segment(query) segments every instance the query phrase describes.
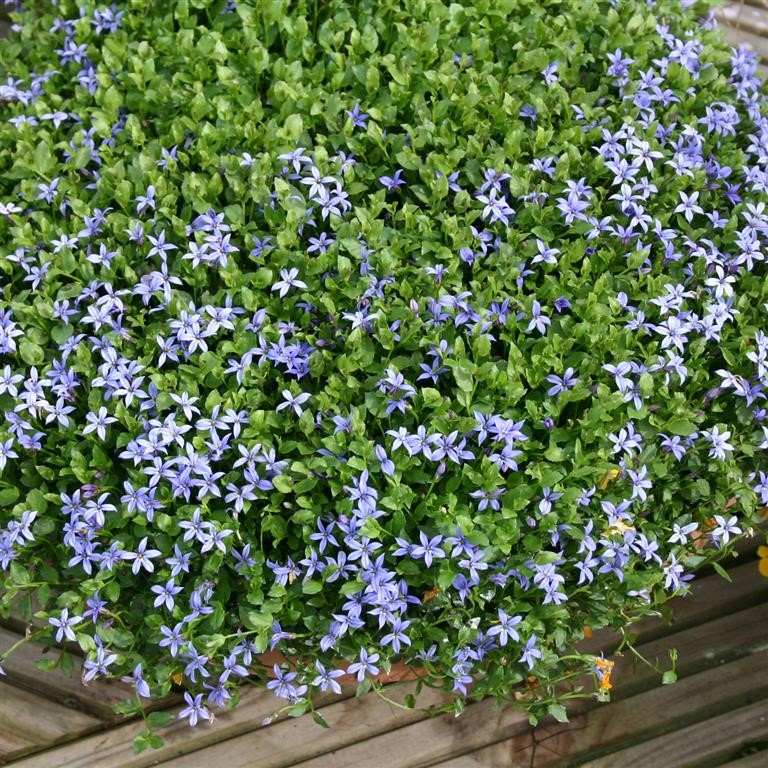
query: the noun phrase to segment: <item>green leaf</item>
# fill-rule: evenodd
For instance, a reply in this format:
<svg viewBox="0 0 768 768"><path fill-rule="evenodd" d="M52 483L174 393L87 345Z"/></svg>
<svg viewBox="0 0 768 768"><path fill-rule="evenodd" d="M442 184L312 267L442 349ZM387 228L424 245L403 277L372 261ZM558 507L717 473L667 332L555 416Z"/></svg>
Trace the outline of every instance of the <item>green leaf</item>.
<svg viewBox="0 0 768 768"><path fill-rule="evenodd" d="M289 115L285 122L284 132L287 139L291 141L296 141L301 135L303 131L303 121L300 114L295 113L290 115Z"/></svg>
<svg viewBox="0 0 768 768"><path fill-rule="evenodd" d="M217 368L221 366L221 360L215 353L208 351L200 355L199 361L200 369L204 376Z"/></svg>
<svg viewBox="0 0 768 768"><path fill-rule="evenodd" d="M65 651L62 651L59 660L59 665L63 673L68 677L72 677L74 672L74 660L72 655Z"/></svg>
<svg viewBox="0 0 768 768"><path fill-rule="evenodd" d="M154 749L161 749L165 743L163 738L157 734L151 733L148 737L149 746Z"/></svg>
<svg viewBox="0 0 768 768"><path fill-rule="evenodd" d="M714 569L717 574L730 583L732 583L732 578L728 572L717 562L712 563Z"/></svg>
<svg viewBox="0 0 768 768"><path fill-rule="evenodd" d="M434 409L440 407L443 403L443 397L437 389L426 387L421 390L421 393L424 404L427 408Z"/></svg>
<svg viewBox="0 0 768 768"><path fill-rule="evenodd" d="M631 252L627 259L627 264L630 269L637 269L642 266L645 261L648 257L648 254L646 250L636 250Z"/></svg>
<svg viewBox="0 0 768 768"><path fill-rule="evenodd" d="M117 580L113 580L108 583L104 589L104 592L106 596L110 601L114 601L118 599L121 590L119 582Z"/></svg>
<svg viewBox="0 0 768 768"><path fill-rule="evenodd" d="M44 537L56 530L56 523L48 517L44 517L36 519L33 525L33 533L37 536Z"/></svg>
<svg viewBox="0 0 768 768"><path fill-rule="evenodd" d="M452 366L455 380L460 390L470 393L474 390L474 381L475 365L470 361L465 359L457 362Z"/></svg>
<svg viewBox="0 0 768 768"><path fill-rule="evenodd" d="M567 712L564 706L558 703L551 703L547 709L548 713L558 721L562 723L569 722Z"/></svg>
<svg viewBox="0 0 768 768"><path fill-rule="evenodd" d="M134 637L133 633L129 631L116 626L104 627L106 626L100 626L97 631L100 637L105 641L116 646L118 648L129 648L134 641Z"/></svg>
<svg viewBox="0 0 768 768"><path fill-rule="evenodd" d="M309 702L301 698L297 703L290 707L285 710L285 714L291 717L297 718L303 716L307 711L309 707Z"/></svg>
<svg viewBox="0 0 768 768"><path fill-rule="evenodd" d="M165 727L173 722L177 719L172 713L159 711L155 711L148 714L147 721L149 727L153 729Z"/></svg>
<svg viewBox="0 0 768 768"><path fill-rule="evenodd" d="M340 590L341 595L345 596L358 593L364 589L365 585L362 581L358 580L354 580L352 581L348 581L343 584Z"/></svg>
<svg viewBox="0 0 768 768"><path fill-rule="evenodd" d="M28 492L26 502L30 509L36 511L41 514L47 510L48 504L44 494L38 489L34 489Z"/></svg>
<svg viewBox="0 0 768 768"><path fill-rule="evenodd" d="M247 609L243 606L240 606L240 617L247 629L255 629L270 628L273 620L273 615L270 613L251 609Z"/></svg>
<svg viewBox="0 0 768 768"><path fill-rule="evenodd" d="M315 580L309 580L302 582L302 590L303 594L311 595L319 593L323 590L323 585L321 581Z"/></svg>
<svg viewBox="0 0 768 768"><path fill-rule="evenodd" d="M40 175L45 176L54 166L55 160L46 141L41 140L36 147L34 154L34 168Z"/></svg>
<svg viewBox="0 0 768 768"><path fill-rule="evenodd" d="M697 431L697 426L688 420L680 419L674 419L664 425L664 431L665 431L673 435L684 436L688 436Z"/></svg>
<svg viewBox="0 0 768 768"><path fill-rule="evenodd" d="M273 283L273 270L266 268L259 268L250 281L250 286L254 288L265 288Z"/></svg>
<svg viewBox="0 0 768 768"><path fill-rule="evenodd" d="M0 490L0 506L9 506L16 502L20 494L18 488L12 486L7 488Z"/></svg>
<svg viewBox="0 0 768 768"><path fill-rule="evenodd" d="M18 346L19 355L24 362L31 366L38 366L42 364L45 359L45 354L43 349L39 345L23 339Z"/></svg>
<svg viewBox="0 0 768 768"><path fill-rule="evenodd" d="M290 493L293 489L293 484L290 476L283 474L273 477L272 482L275 488L280 492L285 494Z"/></svg>
<svg viewBox="0 0 768 768"><path fill-rule="evenodd" d="M88 653L96 650L96 644L92 635L78 632L76 634L76 638L79 646L84 653Z"/></svg>
<svg viewBox="0 0 768 768"><path fill-rule="evenodd" d="M678 677L675 671L672 670L668 670L663 673L662 678L662 685L668 685L673 684L677 681Z"/></svg>
<svg viewBox="0 0 768 768"><path fill-rule="evenodd" d="M150 744L149 738L151 734L149 731L143 731L134 738L132 744L134 754L139 754L149 748Z"/></svg>
<svg viewBox="0 0 768 768"><path fill-rule="evenodd" d="M367 677L357 684L355 696L359 698L363 696L371 690L372 686L372 681Z"/></svg>
<svg viewBox="0 0 768 768"><path fill-rule="evenodd" d="M31 582L31 575L28 569L23 567L19 561L12 561L10 565L10 574L11 580L14 585L23 586Z"/></svg>
<svg viewBox="0 0 768 768"><path fill-rule="evenodd" d="M312 714L313 720L318 724L329 730L330 726L327 722L323 716L319 711L315 710Z"/></svg>
<svg viewBox="0 0 768 768"><path fill-rule="evenodd" d="M74 327L68 324L66 325L59 325L52 328L50 332L51 338L58 344L62 344L74 334Z"/></svg>

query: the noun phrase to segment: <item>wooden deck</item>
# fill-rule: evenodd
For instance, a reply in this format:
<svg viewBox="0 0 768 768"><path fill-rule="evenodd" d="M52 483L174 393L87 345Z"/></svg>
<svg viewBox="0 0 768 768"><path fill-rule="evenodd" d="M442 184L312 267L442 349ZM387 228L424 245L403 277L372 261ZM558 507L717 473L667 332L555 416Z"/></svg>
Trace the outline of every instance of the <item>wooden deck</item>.
<svg viewBox="0 0 768 768"><path fill-rule="evenodd" d="M277 708L273 695L255 689L246 693L238 709L218 715L214 724L191 729L179 721L161 731L167 746L134 755L132 739L145 728L142 721L117 722L109 706L130 694L123 684L103 682L86 687L60 673L41 673L34 666L42 648L27 645L5 663L8 675L0 684L0 761L21 768L205 768L216 764L232 768L564 768L574 766L602 768L767 768L768 754L768 579L760 577L754 552L747 552L729 567L732 583L713 573L696 580L692 596L674 601L674 623L649 619L637 625L637 649L646 658L663 662L670 647L679 650L678 683L661 687L659 675L626 654L617 657L613 677L616 684L612 703L582 702L569 708L570 724L545 721L533 730L522 713L511 707L496 708L491 700L472 704L459 719L446 715L430 719L419 711L397 709L374 695L355 700L351 692L328 700L320 709L331 727L326 731L308 717L261 724ZM585 642L584 651L609 655L616 638L603 631ZM0 650L19 638L17 626L0 629ZM443 694L426 689L418 699L421 707L441 702ZM388 695L400 702L412 688L411 683L388 687Z"/></svg>
<svg viewBox="0 0 768 768"><path fill-rule="evenodd" d="M764 63L768 63L768 0L725 0L723 7L718 10L718 17L724 31L726 38L731 45L746 43L750 48L758 53Z"/></svg>

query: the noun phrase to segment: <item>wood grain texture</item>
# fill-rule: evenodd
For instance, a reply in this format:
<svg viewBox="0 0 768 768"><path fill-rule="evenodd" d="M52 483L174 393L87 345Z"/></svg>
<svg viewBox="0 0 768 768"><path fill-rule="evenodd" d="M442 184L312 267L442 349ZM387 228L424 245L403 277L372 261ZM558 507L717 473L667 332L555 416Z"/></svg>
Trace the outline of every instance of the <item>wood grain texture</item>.
<svg viewBox="0 0 768 768"><path fill-rule="evenodd" d="M464 754L433 764L434 768L477 768L530 768L531 762L535 753L529 734L521 734L513 739L495 743L474 753ZM373 768L373 766L365 766L365 768ZM614 768L622 768L620 765Z"/></svg>
<svg viewBox="0 0 768 768"><path fill-rule="evenodd" d="M764 741L768 736L768 708L765 701L759 701L681 729L672 734L660 736L593 760L571 762L571 765L587 768L639 768L689 768L697 764L716 765L744 748L751 743Z"/></svg>
<svg viewBox="0 0 768 768"><path fill-rule="evenodd" d="M469 705L460 719L445 715L430 720L421 713L394 709L373 695L361 699L329 697L319 707L333 729L324 730L309 718L277 720L266 726L260 724L281 705L269 692L247 689L238 709L218 713L214 726L203 724L192 730L181 720L160 731L167 743L162 750L133 755L132 740L145 727L141 721L118 725L16 760L16 768L147 768L158 764L166 768L194 768L220 763L226 768L379 768L426 768L431 765L446 768L551 768L578 765L570 756L596 761L607 759L606 748L623 757L638 739L658 740L660 734L690 728L699 716L716 722L724 705L743 714L752 700L768 699L768 641L764 629L768 622L768 581L760 577L753 558L729 566L733 584L714 574L696 582L691 597L675 601L675 623L647 621L638 627L638 650L647 658L664 663L670 647L680 650L678 669L682 679L676 686L660 687L660 676L627 653L617 657L613 677L617 687L613 703L601 706L589 699L568 707L574 724L562 725L544 721L534 734L523 713L509 706L497 710L491 700ZM42 686L55 698L68 697L74 706L86 706L80 697L103 696L104 683L95 683L83 690L78 678L40 672L33 666L41 647L24 646L6 664L14 680L26 685ZM26 734L7 720L0 728L15 751L40 747L39 734ZM420 706L441 702L443 694L426 689ZM722 754L725 760L743 752L740 737ZM411 684L388 689L388 695L403 696L415 686ZM0 628L0 650L17 637ZM609 633L595 634L598 644L611 641ZM617 759L610 766L629 768ZM642 725L632 731L633 719ZM76 716L89 717L73 708Z"/></svg>
<svg viewBox="0 0 768 768"><path fill-rule="evenodd" d="M144 728L142 723L124 725L18 762L19 768L56 768L63 765L79 768L137 768L166 763L166 768L195 767L201 763L242 760L236 756L245 754L245 766L255 752L268 755L275 750L275 765L293 765L304 768L341 768L354 765L359 768L366 753L387 755L387 768L417 768L462 755L485 747L489 742L505 740L509 743L492 750L508 759L512 752L529 761L530 731L525 715L513 709L495 711L491 701L472 704L459 720L446 715L434 720L390 722L377 735L344 747L342 735L347 728L355 728L356 717L364 717L362 732L370 724L363 712L374 712L373 699L327 705L323 712L337 724L337 732L328 735L309 720L277 722L263 729L259 723L276 709L277 702L269 692L246 693L239 708L218 715L214 726L203 725L192 731L181 721L162 731L167 743L161 751L132 755L132 739ZM723 661L738 660L767 646L764 627L768 621L768 605L759 605L639 646L645 657L665 656L670 646L681 649L680 674L693 674L713 667ZM621 690L629 690L628 696L659 686L659 674L625 656L618 659L614 677L620 687L616 699L621 700ZM313 739L327 739L321 749L331 748L320 757L312 745L302 756L300 747ZM221 741L221 750L206 748ZM235 739L234 747L229 750L228 739ZM577 715L580 709L569 706L569 710ZM294 739L300 739L298 752ZM617 704L603 705L606 710ZM309 735L317 727L317 736ZM248 732L247 739L237 739Z"/></svg>
<svg viewBox="0 0 768 768"><path fill-rule="evenodd" d="M480 748L476 753L454 756L449 760L426 764L441 768L459 768L465 759L467 766L483 766L487 768L524 765L528 768L557 768L580 764L572 759L608 749L619 749L629 742L651 738L656 734L684 727L703 717L707 718L752 702L768 702L768 649L683 678L675 685L662 687L656 686L636 695L602 706L590 701L579 702L570 707L571 723L561 724L547 718L533 731L529 730ZM623 763L617 762L616 766L624 768Z"/></svg>
<svg viewBox="0 0 768 768"><path fill-rule="evenodd" d="M690 594L670 600L671 622L659 617L647 617L631 625L629 630L639 643L661 638L731 613L768 601L768 581L758 572L756 555L750 553L726 567L731 583L715 573L693 581ZM609 628L595 631L594 636L579 643L579 649L586 653L610 652L619 643L619 633Z"/></svg>
<svg viewBox="0 0 768 768"><path fill-rule="evenodd" d="M637 650L649 661L660 664L664 669L669 668L669 649L676 649L679 654L677 666L680 675L690 675L718 664L741 658L768 648L768 638L764 629L768 622L768 602L743 610L637 646ZM660 675L626 651L620 656L612 657L616 662L612 677L617 688L615 698L630 696L658 685L660 681Z"/></svg>
<svg viewBox="0 0 768 768"><path fill-rule="evenodd" d="M50 745L63 739L77 738L80 734L102 727L103 721L74 709L63 706L38 695L4 682L0 682L0 761L6 761L21 754Z"/></svg>
<svg viewBox="0 0 768 768"><path fill-rule="evenodd" d="M738 2L727 2L724 6L716 11L722 22L737 31L747 31L763 37L768 37L768 3L761 7Z"/></svg>
<svg viewBox="0 0 768 768"><path fill-rule="evenodd" d="M283 719L271 725L161 764L162 768L198 768L205 765L224 765L228 768L254 768L254 756L258 754L258 768L286 768L311 759L315 765L320 756L378 735L387 734L415 722L431 722L423 712L415 710L401 710L373 694L359 699L351 698L327 705L320 710L331 728L325 730L309 717ZM420 709L444 703L449 698L445 693L425 688L419 696L417 702ZM386 695L399 703L403 702L405 695L413 691L413 685L387 686Z"/></svg>
<svg viewBox="0 0 768 768"><path fill-rule="evenodd" d="M442 715L433 719L413 723L383 734L366 739L318 757L293 764L292 768L372 768L377 765L393 768L421 768L460 753L465 753L481 747L490 740L520 734L530 730L527 715L512 706L496 708L490 699L469 706L459 718L449 715Z"/></svg>
<svg viewBox="0 0 768 768"><path fill-rule="evenodd" d="M529 730L480 748L476 754L467 754L428 764L448 768L479 766L490 768L523 765L527 768L577 765L564 759L564 755L578 755L612 743L622 746L624 742L651 737L654 732L685 726L699 714L708 717L726 708L735 708L752 701L762 701L768 713L768 642L764 628L768 619L768 605L762 605L641 645L637 649L647 658L663 657L671 646L679 647L681 656L677 667L682 679L674 686L660 686L659 674L627 655L617 658L613 678L617 685L612 703L601 705L589 700L575 702L568 706L571 724L558 724L550 719L543 721L534 733ZM624 768L623 763L615 762L616 768Z"/></svg>
<svg viewBox="0 0 768 768"><path fill-rule="evenodd" d="M132 743L134 738L146 728L142 721L135 721L124 725L114 726L104 732L83 738L53 750L26 758L14 764L14 768L127 768L148 768L217 742L224 742L243 733L260 727L263 720L274 713L282 704L270 691L246 689L242 695L240 704L233 710L215 711L215 722L211 725L204 722L192 729L183 721L178 720L159 732L165 740L165 746L158 750L148 750L137 755L133 753Z"/></svg>
<svg viewBox="0 0 768 768"><path fill-rule="evenodd" d="M75 671L72 677L67 676L60 669L44 672L37 669L34 662L43 658L56 658L61 651L53 646L44 654L45 647L31 641L18 647L4 662L4 668L11 683L33 691L39 689L48 698L73 709L80 709L108 721L117 722L123 718L112 711L112 706L122 700L134 697L132 688L122 682L101 680L86 686L80 680L81 660L76 658ZM0 651L7 649L19 639L18 635L0 626Z"/></svg>
<svg viewBox="0 0 768 768"><path fill-rule="evenodd" d="M729 762L721 764L720 768L766 768L768 765L768 749L756 752L734 760L729 760Z"/></svg>
<svg viewBox="0 0 768 768"><path fill-rule="evenodd" d="M758 559L755 554L750 555L726 566L730 581L715 573L692 582L691 592L688 596L670 601L671 621L651 617L642 620L632 627L632 633L642 642L665 636L763 602L768 602L768 580L761 576L758 569Z"/></svg>
<svg viewBox="0 0 768 768"><path fill-rule="evenodd" d="M739 30L725 25L721 27L725 38L731 46L736 46L744 42L750 49L755 51L763 62L768 62L768 39L749 31L743 29Z"/></svg>
<svg viewBox="0 0 768 768"><path fill-rule="evenodd" d="M764 64L768 62L768 0L747 0L743 2L736 0L726 0L723 6L716 9L716 14L720 22L723 34L729 44L735 46L743 42L758 53Z"/></svg>
<svg viewBox="0 0 768 768"><path fill-rule="evenodd" d="M671 732L748 704L768 701L768 651L763 651L682 679L674 685L657 687L645 692L578 715L569 724L545 723L535 733L536 749L531 768L547 768L570 764L566 757L573 755L595 755L612 752L628 744L647 740L668 732L675 739Z"/></svg>

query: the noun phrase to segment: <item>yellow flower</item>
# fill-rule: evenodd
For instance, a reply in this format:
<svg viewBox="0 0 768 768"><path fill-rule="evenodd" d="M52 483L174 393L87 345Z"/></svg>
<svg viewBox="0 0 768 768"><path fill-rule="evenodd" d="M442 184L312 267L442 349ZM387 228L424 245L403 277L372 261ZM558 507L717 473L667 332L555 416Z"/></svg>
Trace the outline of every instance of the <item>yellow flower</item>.
<svg viewBox="0 0 768 768"><path fill-rule="evenodd" d="M615 664L616 663L601 657L594 657L595 666L597 669L597 674L599 682L599 687L601 691L608 691L612 689L611 676L612 670Z"/></svg>
<svg viewBox="0 0 768 768"><path fill-rule="evenodd" d="M758 565L759 571L761 575L768 578L768 546L760 546L757 550L758 557L760 558Z"/></svg>
<svg viewBox="0 0 768 768"><path fill-rule="evenodd" d="M612 469L608 470L598 484L601 490L605 490L610 482L617 477L620 473L620 469Z"/></svg>

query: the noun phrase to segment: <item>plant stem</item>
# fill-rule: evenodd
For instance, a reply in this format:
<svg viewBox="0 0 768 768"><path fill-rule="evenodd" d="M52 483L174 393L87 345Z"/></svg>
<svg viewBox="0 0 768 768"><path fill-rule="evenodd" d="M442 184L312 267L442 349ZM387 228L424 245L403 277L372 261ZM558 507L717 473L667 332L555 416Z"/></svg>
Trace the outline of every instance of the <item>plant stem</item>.
<svg viewBox="0 0 768 768"><path fill-rule="evenodd" d="M35 631L29 633L16 642L0 655L0 661L3 661L8 658L12 652L22 645L41 633L47 629L47 628L41 628Z"/></svg>
<svg viewBox="0 0 768 768"><path fill-rule="evenodd" d="M414 711L414 709L406 706L390 698L383 693L380 686L374 685L372 689L377 695L391 705L407 711Z"/></svg>

